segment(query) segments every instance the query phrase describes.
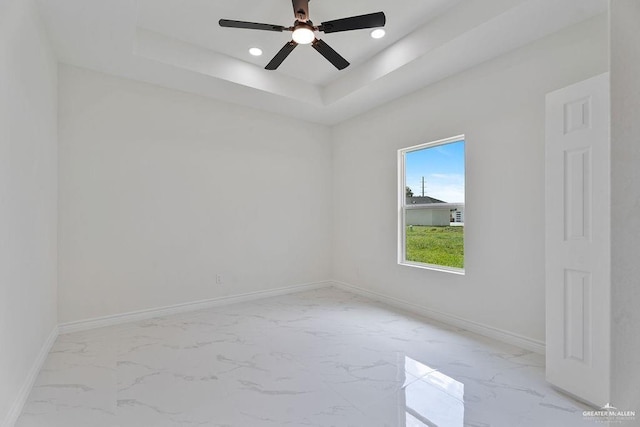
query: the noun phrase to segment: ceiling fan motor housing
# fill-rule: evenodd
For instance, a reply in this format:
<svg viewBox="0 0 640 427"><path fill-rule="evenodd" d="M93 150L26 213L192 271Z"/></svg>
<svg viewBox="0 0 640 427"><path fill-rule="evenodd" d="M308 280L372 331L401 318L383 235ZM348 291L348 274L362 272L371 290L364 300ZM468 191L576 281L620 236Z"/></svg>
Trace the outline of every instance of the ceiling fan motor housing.
<svg viewBox="0 0 640 427"><path fill-rule="evenodd" d="M308 6L309 0L292 0L294 11L295 17L298 21L302 22L306 22L309 18L309 11Z"/></svg>

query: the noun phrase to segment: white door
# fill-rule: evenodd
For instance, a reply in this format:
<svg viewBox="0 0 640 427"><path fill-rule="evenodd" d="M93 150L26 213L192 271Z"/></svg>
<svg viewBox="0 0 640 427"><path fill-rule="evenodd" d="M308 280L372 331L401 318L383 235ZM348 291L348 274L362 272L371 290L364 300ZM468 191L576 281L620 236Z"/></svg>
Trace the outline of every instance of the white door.
<svg viewBox="0 0 640 427"><path fill-rule="evenodd" d="M546 100L546 374L550 383L594 405L602 406L609 402L610 324L610 107L609 74L607 73L548 94Z"/></svg>

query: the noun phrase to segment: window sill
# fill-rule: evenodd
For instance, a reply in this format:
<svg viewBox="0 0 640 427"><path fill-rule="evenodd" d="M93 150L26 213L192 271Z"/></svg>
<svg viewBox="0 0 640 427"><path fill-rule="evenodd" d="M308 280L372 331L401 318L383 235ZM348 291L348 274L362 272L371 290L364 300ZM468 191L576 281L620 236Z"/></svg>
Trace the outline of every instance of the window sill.
<svg viewBox="0 0 640 427"><path fill-rule="evenodd" d="M397 264L404 266L428 270L441 272L465 276L465 270L463 269L452 267L448 267L436 265L410 262L406 261L402 261Z"/></svg>

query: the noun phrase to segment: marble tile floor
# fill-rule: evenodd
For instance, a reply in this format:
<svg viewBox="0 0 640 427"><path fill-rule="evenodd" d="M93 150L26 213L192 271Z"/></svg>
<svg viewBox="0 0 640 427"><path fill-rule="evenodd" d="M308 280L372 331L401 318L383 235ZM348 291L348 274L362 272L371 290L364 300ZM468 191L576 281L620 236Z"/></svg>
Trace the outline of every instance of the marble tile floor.
<svg viewBox="0 0 640 427"><path fill-rule="evenodd" d="M60 336L51 351L16 427L54 427L303 426L510 427L527 426L564 427L594 425L581 416L586 407L553 390L544 380L543 356L405 313L342 290L327 288Z"/></svg>

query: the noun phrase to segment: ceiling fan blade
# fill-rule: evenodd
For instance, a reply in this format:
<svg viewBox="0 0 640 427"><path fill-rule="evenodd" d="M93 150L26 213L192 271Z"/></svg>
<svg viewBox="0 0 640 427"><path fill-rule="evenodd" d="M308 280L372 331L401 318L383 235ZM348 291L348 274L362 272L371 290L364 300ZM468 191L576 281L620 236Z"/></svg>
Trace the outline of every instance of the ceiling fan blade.
<svg viewBox="0 0 640 427"><path fill-rule="evenodd" d="M386 15L382 12L375 13L357 16L324 22L320 25L319 30L328 33L347 31L370 28L375 28L384 26L386 22Z"/></svg>
<svg viewBox="0 0 640 427"><path fill-rule="evenodd" d="M240 21L221 19L218 24L222 27L237 28L246 29L261 30L270 31L283 32L287 27L277 25Z"/></svg>
<svg viewBox="0 0 640 427"><path fill-rule="evenodd" d="M330 62L338 69L341 70L349 66L349 62L345 59L333 49L329 45L323 41L319 39L315 39L311 46L315 49Z"/></svg>
<svg viewBox="0 0 640 427"><path fill-rule="evenodd" d="M290 41L278 52L265 68L265 69L270 70L276 70L289 55L295 48L299 44L294 41Z"/></svg>

